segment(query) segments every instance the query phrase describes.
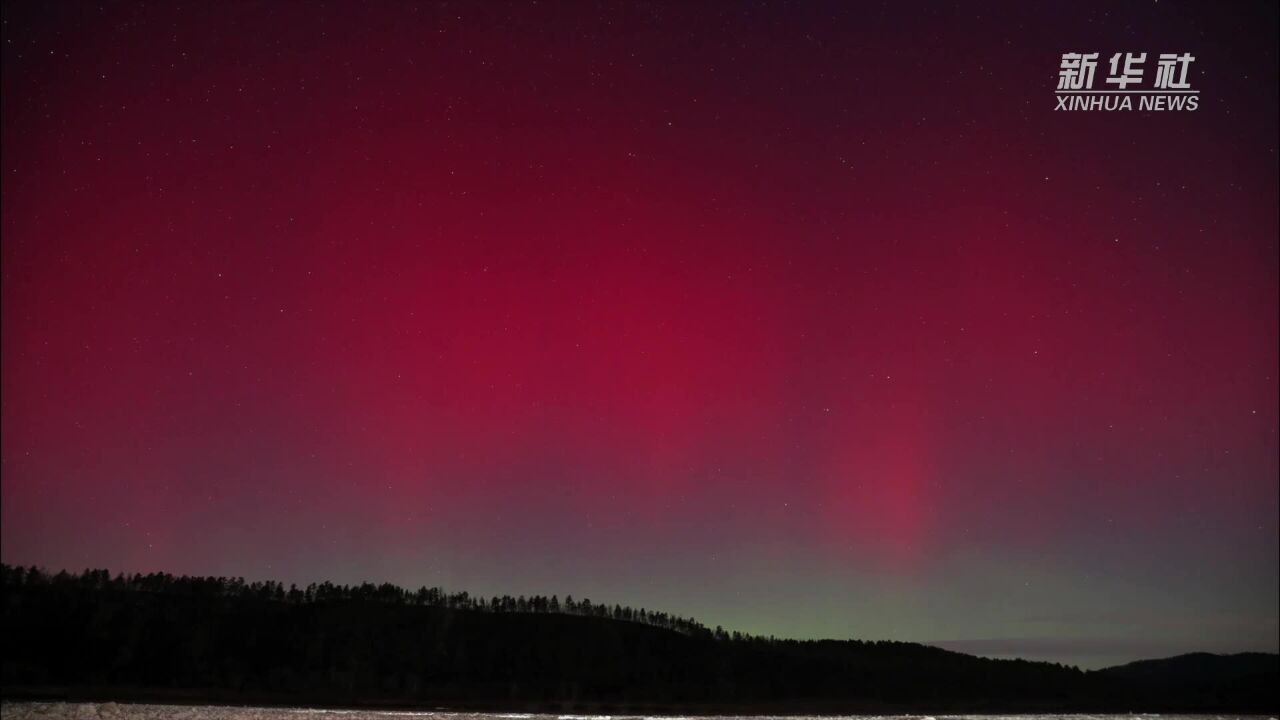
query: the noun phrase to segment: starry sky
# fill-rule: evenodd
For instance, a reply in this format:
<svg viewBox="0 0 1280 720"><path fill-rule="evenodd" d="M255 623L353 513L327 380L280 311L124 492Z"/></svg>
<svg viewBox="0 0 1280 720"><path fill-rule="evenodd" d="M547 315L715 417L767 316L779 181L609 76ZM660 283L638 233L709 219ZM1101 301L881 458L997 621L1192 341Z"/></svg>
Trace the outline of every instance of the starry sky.
<svg viewBox="0 0 1280 720"><path fill-rule="evenodd" d="M389 581L490 593L554 593L667 610L740 630L781 636L915 640L982 654L1047 659L1092 667L1189 651L1277 650L1278 77L1275 3L764 3L8 2L3 4L3 319L2 550L5 563L335 582ZM1191 82L1202 93L1196 113L1053 112L1058 63L1066 52L1192 52Z"/></svg>

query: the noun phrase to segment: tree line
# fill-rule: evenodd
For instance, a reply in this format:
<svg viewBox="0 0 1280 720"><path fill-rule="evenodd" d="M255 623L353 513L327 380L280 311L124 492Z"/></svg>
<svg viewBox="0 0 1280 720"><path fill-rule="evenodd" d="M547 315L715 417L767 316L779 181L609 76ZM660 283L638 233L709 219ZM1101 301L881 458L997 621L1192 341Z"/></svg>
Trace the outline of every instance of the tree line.
<svg viewBox="0 0 1280 720"><path fill-rule="evenodd" d="M767 640L737 631L729 632L718 626L713 630L694 619L664 612L614 604L594 603L588 598L576 600L569 594L561 601L558 595L478 596L465 591L449 592L439 587L422 586L416 589L407 589L391 583L336 584L328 581L300 586L269 580L248 582L242 577L172 575L162 572L111 575L107 569L86 569L78 573L63 571L51 573L37 566L11 566L3 563L0 567L0 577L5 587L50 586L78 589L140 592L194 597L251 599L301 604L354 601L444 608L494 613L550 613L602 618L639 623L671 630L692 636L709 637L726 641Z"/></svg>
<svg viewBox="0 0 1280 720"><path fill-rule="evenodd" d="M4 697L163 701L199 703L385 706L596 714L714 713L719 715L1068 712L1271 712L1279 708L1276 656L1202 656L1088 672L1054 663L986 659L908 642L778 639L709 629L689 617L557 596L481 596L429 587L407 590L388 583L288 585L238 578L113 573L98 569L75 573L0 565L3 596L0 605L0 684Z"/></svg>

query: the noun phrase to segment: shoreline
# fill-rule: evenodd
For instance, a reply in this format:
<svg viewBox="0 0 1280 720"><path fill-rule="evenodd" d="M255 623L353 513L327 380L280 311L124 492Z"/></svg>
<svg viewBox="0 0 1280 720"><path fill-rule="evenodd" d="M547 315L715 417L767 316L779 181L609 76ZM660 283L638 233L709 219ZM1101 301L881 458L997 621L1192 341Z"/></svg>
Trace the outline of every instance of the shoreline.
<svg viewBox="0 0 1280 720"><path fill-rule="evenodd" d="M0 703L83 704L109 704L139 706L204 707L307 712L413 714L488 715L510 718L546 717L573 720L604 718L759 717L763 718L920 716L927 717L987 715L1048 716L1052 715L1203 716L1228 715L1244 718L1275 718L1277 712L1235 708L1229 705L1190 707L1164 706L1136 707L1131 704L1077 704L1013 703L975 700L971 703L950 704L869 702L859 703L814 700L746 705L703 703L682 703L599 701L547 701L443 700L355 699L330 696L293 697L284 695L176 689L33 686L4 687L0 692Z"/></svg>

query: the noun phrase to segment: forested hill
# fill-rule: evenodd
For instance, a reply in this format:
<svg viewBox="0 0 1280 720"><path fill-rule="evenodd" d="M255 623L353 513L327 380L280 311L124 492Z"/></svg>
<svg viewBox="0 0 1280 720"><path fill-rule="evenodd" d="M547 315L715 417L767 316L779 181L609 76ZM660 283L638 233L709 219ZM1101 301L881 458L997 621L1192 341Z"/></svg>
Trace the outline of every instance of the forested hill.
<svg viewBox="0 0 1280 720"><path fill-rule="evenodd" d="M1276 712L1280 661L1276 655L1197 656L1090 672L1048 663L984 659L911 643L783 640L730 633L660 612L556 597L479 598L427 587L412 592L390 585L284 587L276 583L245 583L240 579L110 575L105 571L50 575L32 569L3 566L3 689L6 697L67 697L106 700L143 699L220 702L470 708L536 712L662 713L735 712L1153 711Z"/></svg>

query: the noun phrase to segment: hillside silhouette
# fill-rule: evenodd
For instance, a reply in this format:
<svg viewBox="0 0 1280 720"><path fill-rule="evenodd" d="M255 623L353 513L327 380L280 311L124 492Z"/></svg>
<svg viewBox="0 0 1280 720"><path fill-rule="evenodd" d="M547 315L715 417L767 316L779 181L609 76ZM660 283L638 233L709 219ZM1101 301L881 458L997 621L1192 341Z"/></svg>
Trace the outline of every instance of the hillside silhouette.
<svg viewBox="0 0 1280 720"><path fill-rule="evenodd" d="M1280 659L1275 654L1191 655L1088 672L1054 663L985 659L914 643L776 639L709 628L692 619L655 611L553 596L482 598L435 588L408 590L389 584L290 586L232 578L114 575L104 570L54 574L4 565L3 572L3 688L5 697L487 709L531 712L702 713L1141 711L1154 712L1276 712Z"/></svg>

